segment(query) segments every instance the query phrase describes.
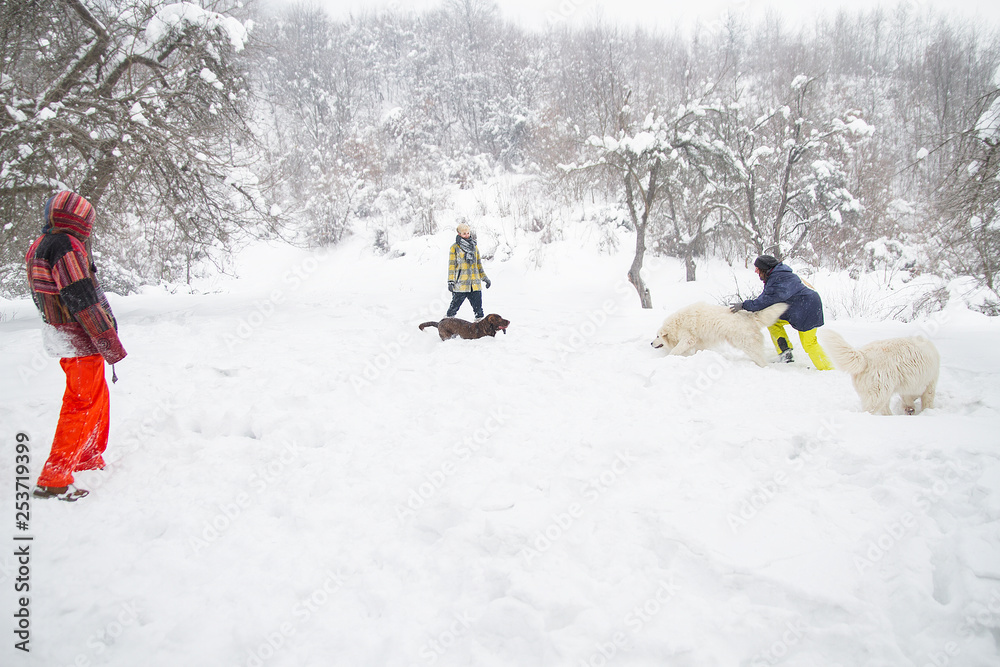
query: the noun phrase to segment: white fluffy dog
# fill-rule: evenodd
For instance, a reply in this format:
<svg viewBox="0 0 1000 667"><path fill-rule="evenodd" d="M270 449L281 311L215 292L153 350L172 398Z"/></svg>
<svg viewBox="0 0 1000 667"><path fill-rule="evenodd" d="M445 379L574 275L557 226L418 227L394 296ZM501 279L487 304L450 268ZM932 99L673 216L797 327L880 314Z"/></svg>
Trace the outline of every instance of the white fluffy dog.
<svg viewBox="0 0 1000 667"><path fill-rule="evenodd" d="M726 342L743 351L759 366L765 366L767 358L761 329L774 324L787 309L787 303L775 304L757 312L740 311L733 314L728 307L703 303L696 303L680 310L666 318L651 345L655 348L668 347L670 355L682 355Z"/></svg>
<svg viewBox="0 0 1000 667"><path fill-rule="evenodd" d="M932 342L921 337L896 338L876 341L855 349L834 331L822 331L823 345L836 368L851 375L854 386L861 399L865 410L873 414L890 415L890 399L895 394L901 394L904 413L911 415L915 413L915 400L920 397L922 411L933 407L940 366L940 356Z"/></svg>

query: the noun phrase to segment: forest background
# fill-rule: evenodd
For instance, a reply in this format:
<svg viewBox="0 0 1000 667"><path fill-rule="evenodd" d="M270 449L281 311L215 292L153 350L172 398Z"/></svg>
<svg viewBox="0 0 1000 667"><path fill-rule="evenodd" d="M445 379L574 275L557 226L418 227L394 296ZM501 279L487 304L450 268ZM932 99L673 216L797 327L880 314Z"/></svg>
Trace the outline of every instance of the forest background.
<svg viewBox="0 0 1000 667"><path fill-rule="evenodd" d="M203 273L230 269L234 253L252 239L278 238L304 246L327 247L359 233L370 238L373 252L392 254L398 241L439 231L458 192L474 190L483 212L504 216L516 234L479 233L487 259L503 260L517 243L548 245L575 225L592 225L600 248L614 250L623 227L634 233L636 250L629 276L644 306L650 306L640 270L647 255L683 258L688 281L696 278L699 258L717 257L736 264L765 251L800 265L906 279L922 274L965 280L980 292L975 308L1000 313L1000 36L997 26L942 14L910 3L864 11L831 13L793 27L774 14L756 20L733 10L719 21L672 29L627 27L608 20L581 25L555 20L536 30L507 21L491 0L443 0L438 8L413 13L397 3L378 11L338 19L307 3L270 8L228 0L176 4L157 0L6 0L0 6L0 290L6 296L24 296L23 253L40 228L41 203L58 187L78 190L98 207L96 255L105 288L123 295L149 284L184 285ZM950 296L945 288L926 293L910 315L937 310Z"/></svg>

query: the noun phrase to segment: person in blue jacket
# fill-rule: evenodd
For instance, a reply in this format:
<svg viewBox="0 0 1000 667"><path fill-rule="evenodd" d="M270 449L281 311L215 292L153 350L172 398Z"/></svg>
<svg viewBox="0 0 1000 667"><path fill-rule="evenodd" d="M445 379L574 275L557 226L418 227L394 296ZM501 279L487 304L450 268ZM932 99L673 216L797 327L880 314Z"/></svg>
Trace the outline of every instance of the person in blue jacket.
<svg viewBox="0 0 1000 667"><path fill-rule="evenodd" d="M777 303L788 303L788 308L781 319L767 329L782 360L786 362L792 362L792 349L784 325L790 325L799 332L799 339L817 370L832 370L833 366L817 340L816 329L824 324L823 310L820 295L796 275L789 267L771 255L761 255L754 262L755 272L764 283L764 289L756 299L749 299L731 306L733 312L744 310L755 312Z"/></svg>

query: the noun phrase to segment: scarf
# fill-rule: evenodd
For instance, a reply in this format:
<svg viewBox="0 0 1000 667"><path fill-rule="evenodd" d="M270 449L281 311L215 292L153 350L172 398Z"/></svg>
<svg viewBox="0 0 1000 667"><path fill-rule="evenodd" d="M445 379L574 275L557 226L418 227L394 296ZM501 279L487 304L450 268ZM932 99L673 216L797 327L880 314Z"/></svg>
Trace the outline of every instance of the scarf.
<svg viewBox="0 0 1000 667"><path fill-rule="evenodd" d="M476 244L472 237L466 239L458 235L456 240L467 261L471 262L475 261L475 248Z"/></svg>

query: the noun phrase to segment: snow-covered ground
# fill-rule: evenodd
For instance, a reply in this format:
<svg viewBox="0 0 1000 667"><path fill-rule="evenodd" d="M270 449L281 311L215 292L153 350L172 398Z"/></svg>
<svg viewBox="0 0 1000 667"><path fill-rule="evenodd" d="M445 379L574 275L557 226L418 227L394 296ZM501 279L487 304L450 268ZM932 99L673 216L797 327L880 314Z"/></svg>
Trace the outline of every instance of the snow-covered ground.
<svg viewBox="0 0 1000 667"><path fill-rule="evenodd" d="M912 417L864 414L847 375L815 371L802 362L759 368L732 348L670 358L648 345L664 315L687 303L760 288L751 270L708 261L690 285L675 261L651 262L647 272L656 308L644 311L624 277L630 257L587 253L571 240L485 263L494 286L485 293L485 309L512 320L509 332L494 339L442 341L416 324L445 315L446 254L453 232L399 243L404 257L376 258L357 240L327 254L260 247L244 254L240 281L216 282L211 293L111 296L128 356L112 389L112 438L106 470L77 476L92 495L75 504L35 500L31 504L30 653L16 651L14 488L15 433L30 436L32 482L48 453L64 386L60 367L41 352L37 315L29 301L2 302L0 330L0 489L7 529L0 533L0 664L41 666L316 665L666 665L677 667L998 665L1000 648L1000 323L956 305L913 323L850 316L830 297L827 325L855 343L905 334L927 334L940 349L943 365L937 408ZM822 293L849 292L846 276L810 277Z"/></svg>

